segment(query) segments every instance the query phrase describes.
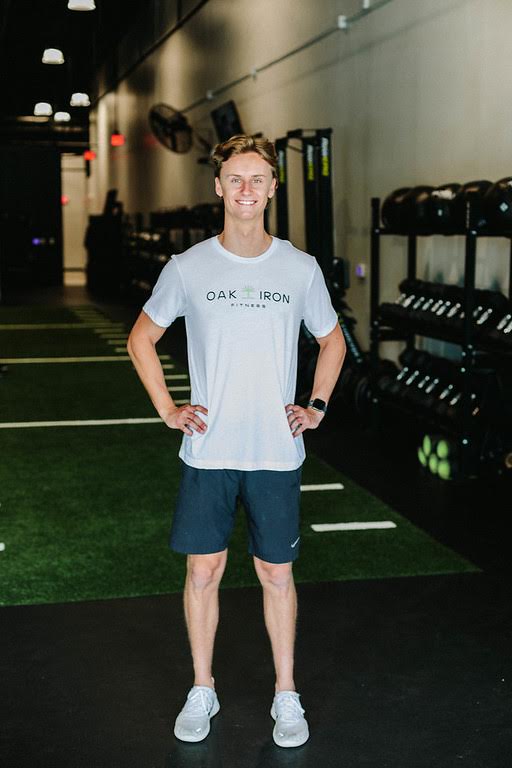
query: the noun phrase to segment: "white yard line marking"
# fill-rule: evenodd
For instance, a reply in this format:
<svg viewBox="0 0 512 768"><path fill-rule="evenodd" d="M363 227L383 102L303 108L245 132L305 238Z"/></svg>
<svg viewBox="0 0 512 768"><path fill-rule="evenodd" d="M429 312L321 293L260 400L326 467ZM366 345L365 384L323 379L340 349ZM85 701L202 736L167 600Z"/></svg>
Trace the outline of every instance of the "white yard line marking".
<svg viewBox="0 0 512 768"><path fill-rule="evenodd" d="M0 358L0 364L11 364L66 363L96 362L131 361L130 357L128 355L122 356L119 355L115 356L95 356L73 357L67 357L57 358L53 357L45 358ZM160 360L166 360L170 359L170 355L160 355Z"/></svg>
<svg viewBox="0 0 512 768"><path fill-rule="evenodd" d="M159 417L151 417L147 418L108 419L84 420L53 421L29 422L10 422L0 423L0 429L18 428L51 427L93 426L123 425L128 424L140 424L163 423Z"/></svg>
<svg viewBox="0 0 512 768"><path fill-rule="evenodd" d="M164 377L165 380L181 380L188 379L188 374L165 374Z"/></svg>
<svg viewBox="0 0 512 768"><path fill-rule="evenodd" d="M391 521L376 521L374 522L357 522L316 524L312 524L311 528L316 532L345 531L354 531L378 529L392 529L397 527L395 523Z"/></svg>
<svg viewBox="0 0 512 768"><path fill-rule="evenodd" d="M95 322L82 322L78 323L54 323L38 324L34 323L14 324L0 324L0 330L10 331L13 330L45 330L68 329L78 329L87 330L100 328L102 332L110 328L118 328L120 331L123 327L123 324L106 325Z"/></svg>
<svg viewBox="0 0 512 768"><path fill-rule="evenodd" d="M344 486L338 482L337 483L315 484L301 485L301 491L316 491L339 490L343 490Z"/></svg>
<svg viewBox="0 0 512 768"><path fill-rule="evenodd" d="M168 387L168 389L169 393L170 392L190 391L192 387L188 386L172 386Z"/></svg>

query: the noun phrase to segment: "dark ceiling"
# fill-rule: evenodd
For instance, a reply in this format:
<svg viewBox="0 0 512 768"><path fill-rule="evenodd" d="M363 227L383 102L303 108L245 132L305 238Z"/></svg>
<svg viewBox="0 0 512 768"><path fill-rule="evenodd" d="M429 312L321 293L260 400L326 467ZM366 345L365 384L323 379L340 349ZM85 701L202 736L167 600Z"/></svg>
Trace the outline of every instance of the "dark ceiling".
<svg viewBox="0 0 512 768"><path fill-rule="evenodd" d="M11 134L16 124L21 133L24 121L19 121L19 116L32 116L36 101L49 101L55 111L65 110L71 113L72 122L65 127L86 126L88 109L70 108L69 99L73 91L88 92L91 96L96 71L107 55L144 11L145 0L96 0L96 10L89 12L69 11L66 0L0 0L0 123L5 124L0 140L5 137L5 125L9 125ZM65 65L46 65L41 62L43 50L48 47L59 48L64 52Z"/></svg>

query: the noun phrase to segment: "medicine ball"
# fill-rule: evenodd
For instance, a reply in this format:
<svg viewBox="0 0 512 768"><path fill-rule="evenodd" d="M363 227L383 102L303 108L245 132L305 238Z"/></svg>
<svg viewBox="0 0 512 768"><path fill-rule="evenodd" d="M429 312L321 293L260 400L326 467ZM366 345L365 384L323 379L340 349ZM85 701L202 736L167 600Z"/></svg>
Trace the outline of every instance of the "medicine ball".
<svg viewBox="0 0 512 768"><path fill-rule="evenodd" d="M448 183L440 186L432 190L430 198L430 214L432 231L442 233L455 230L460 226L460 216L457 216L457 206L454 204L458 194L462 188L460 184L456 183Z"/></svg>
<svg viewBox="0 0 512 768"><path fill-rule="evenodd" d="M476 228L481 229L487 225L487 220L484 208L484 200L486 193L492 188L493 184L490 180L475 180L464 184L453 202L453 215L455 223L455 229L462 232L466 227L466 211L468 199L471 200L472 219Z"/></svg>
<svg viewBox="0 0 512 768"><path fill-rule="evenodd" d="M403 203L405 215L408 221L408 231L427 231L431 229L431 196L434 188L431 186L421 185L413 188L406 196Z"/></svg>
<svg viewBox="0 0 512 768"><path fill-rule="evenodd" d="M400 233L406 230L408 225L403 210L403 203L406 196L410 191L411 187L405 187L396 190L386 197L382 205L381 213L383 225L391 231Z"/></svg>
<svg viewBox="0 0 512 768"><path fill-rule="evenodd" d="M491 229L495 228L500 231L512 231L512 177L506 177L496 182L487 192L484 198L484 210L488 221L488 225Z"/></svg>

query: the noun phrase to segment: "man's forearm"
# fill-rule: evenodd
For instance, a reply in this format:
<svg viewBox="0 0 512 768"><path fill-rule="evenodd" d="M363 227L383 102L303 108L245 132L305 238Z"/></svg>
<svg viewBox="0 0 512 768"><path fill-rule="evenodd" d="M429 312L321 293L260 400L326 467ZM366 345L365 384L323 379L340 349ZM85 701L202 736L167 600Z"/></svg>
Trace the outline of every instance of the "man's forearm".
<svg viewBox="0 0 512 768"><path fill-rule="evenodd" d="M343 339L334 337L332 340L320 348L317 360L311 397L321 399L328 403L338 379L343 363L346 351L346 347Z"/></svg>
<svg viewBox="0 0 512 768"><path fill-rule="evenodd" d="M139 338L135 340L128 339L127 350L141 381L149 395L152 402L159 415L163 418L165 414L176 407L168 390L165 381L163 370L154 345L151 340Z"/></svg>

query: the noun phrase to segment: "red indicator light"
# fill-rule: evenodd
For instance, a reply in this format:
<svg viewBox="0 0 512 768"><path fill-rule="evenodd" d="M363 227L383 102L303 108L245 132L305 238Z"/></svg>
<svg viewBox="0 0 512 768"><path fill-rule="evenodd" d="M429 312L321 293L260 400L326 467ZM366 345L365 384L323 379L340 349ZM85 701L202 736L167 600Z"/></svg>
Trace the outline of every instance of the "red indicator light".
<svg viewBox="0 0 512 768"><path fill-rule="evenodd" d="M123 146L125 142L125 136L122 134L118 132L113 132L111 135L111 145L112 147L116 147Z"/></svg>
<svg viewBox="0 0 512 768"><path fill-rule="evenodd" d="M69 197L68 196L63 194L62 196L61 194L61 204L63 205L67 205L70 201Z"/></svg>
<svg viewBox="0 0 512 768"><path fill-rule="evenodd" d="M95 159L96 159L96 153L92 150L86 150L83 154L85 160L87 161L91 161Z"/></svg>

